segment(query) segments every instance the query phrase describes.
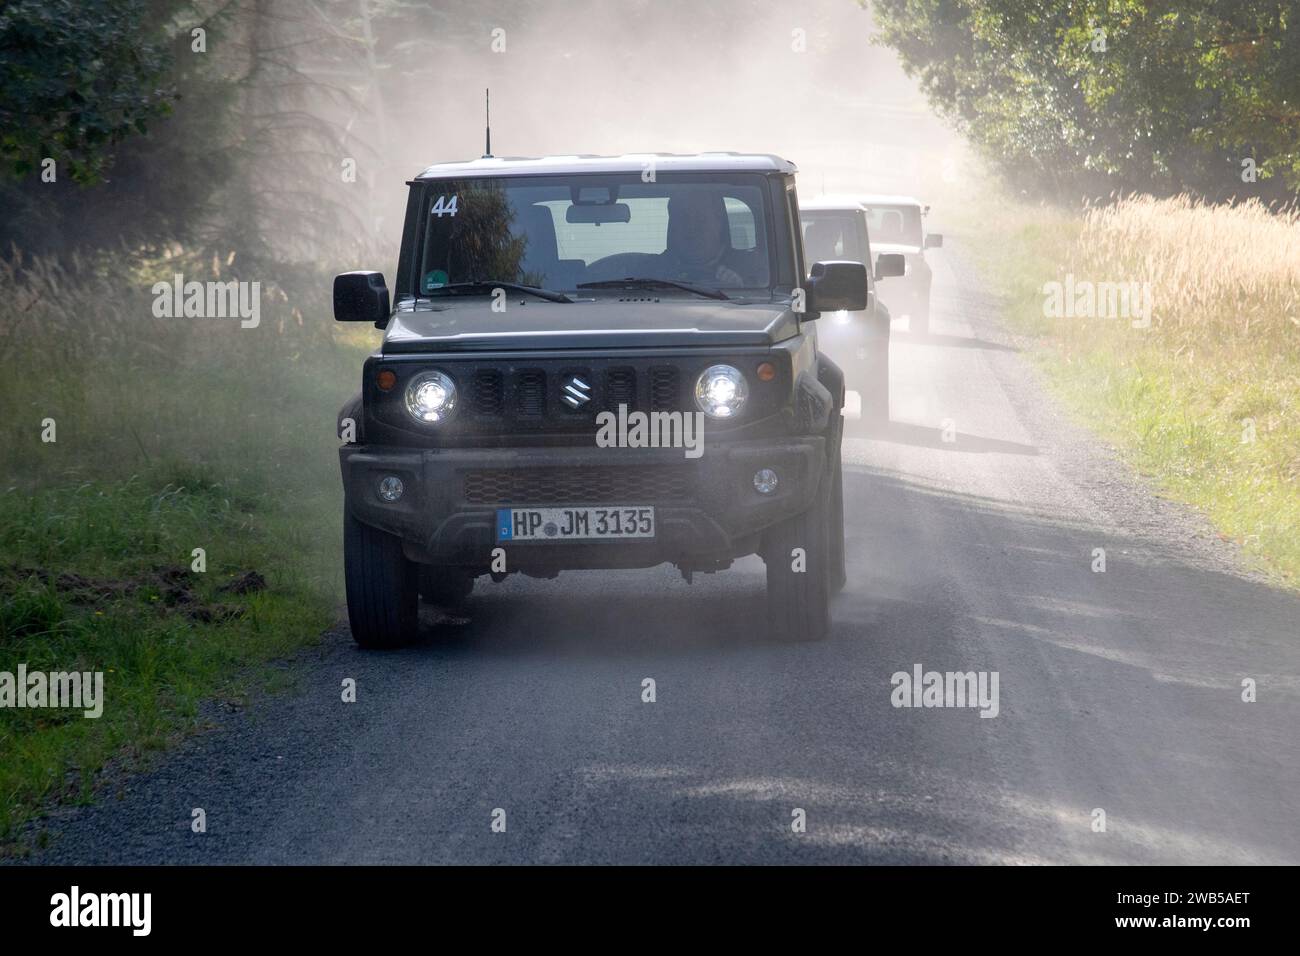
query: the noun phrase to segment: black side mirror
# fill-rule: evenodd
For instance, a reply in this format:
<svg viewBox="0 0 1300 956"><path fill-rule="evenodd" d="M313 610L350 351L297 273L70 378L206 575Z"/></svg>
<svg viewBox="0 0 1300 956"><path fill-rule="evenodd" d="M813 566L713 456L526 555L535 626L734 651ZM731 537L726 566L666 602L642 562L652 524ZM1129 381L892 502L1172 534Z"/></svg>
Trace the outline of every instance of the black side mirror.
<svg viewBox="0 0 1300 956"><path fill-rule="evenodd" d="M848 261L825 261L814 263L811 269L807 292L806 313L814 314L826 311L861 311L867 308L868 275L866 267L863 263Z"/></svg>
<svg viewBox="0 0 1300 956"><path fill-rule="evenodd" d="M390 312L390 296L382 273L370 271L355 271L337 275L334 280L333 291L334 316L337 322L370 322L381 328L386 325Z"/></svg>
<svg viewBox="0 0 1300 956"><path fill-rule="evenodd" d="M925 236L924 245L925 248L939 248L943 246L943 234L931 233Z"/></svg>
<svg viewBox="0 0 1300 956"><path fill-rule="evenodd" d="M892 277L900 277L906 275L906 259L903 254L891 253L883 253L877 256L875 270L875 278L879 280Z"/></svg>

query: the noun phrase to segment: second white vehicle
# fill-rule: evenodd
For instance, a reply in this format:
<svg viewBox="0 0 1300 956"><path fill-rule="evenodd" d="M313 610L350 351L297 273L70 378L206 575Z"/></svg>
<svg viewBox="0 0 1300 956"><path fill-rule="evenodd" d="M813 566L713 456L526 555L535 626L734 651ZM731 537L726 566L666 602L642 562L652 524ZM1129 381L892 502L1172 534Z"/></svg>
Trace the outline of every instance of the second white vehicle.
<svg viewBox="0 0 1300 956"><path fill-rule="evenodd" d="M845 371L846 389L857 392L860 398L861 417L868 422L882 423L889 420L889 354L890 312L877 293L877 280L904 275L905 257L895 253L873 256L877 250L871 240L867 209L855 198L822 197L804 204L799 208L805 254L818 261L822 258L860 262L867 266L867 289L866 308L861 311L839 311L826 316L817 329L819 346Z"/></svg>
<svg viewBox="0 0 1300 956"><path fill-rule="evenodd" d="M907 263L903 276L892 281L881 291L893 317L907 317L909 332L921 336L929 335L931 271L925 257L926 249L942 247L942 234L924 232L924 220L930 208L912 196L875 194L855 197L866 208L872 248L876 254L889 253L902 255Z"/></svg>

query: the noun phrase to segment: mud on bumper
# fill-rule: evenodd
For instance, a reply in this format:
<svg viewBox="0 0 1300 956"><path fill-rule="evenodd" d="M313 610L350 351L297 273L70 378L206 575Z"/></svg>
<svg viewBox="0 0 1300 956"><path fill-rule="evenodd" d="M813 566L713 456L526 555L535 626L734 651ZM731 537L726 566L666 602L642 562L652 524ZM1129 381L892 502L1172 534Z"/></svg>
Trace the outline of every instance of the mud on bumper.
<svg viewBox="0 0 1300 956"><path fill-rule="evenodd" d="M499 507L610 506L655 506L656 537L643 540L510 543L508 560L511 570L582 568L647 567L667 561L702 570L758 550L763 530L810 507L826 466L823 437L706 444L700 459L684 459L682 449L622 449L557 447L520 449L407 449L347 444L339 450L347 507L358 520L401 537L408 557L418 561L486 570L496 547L496 512ZM402 498L389 504L377 496L378 482L393 474L405 485ZM753 488L754 472L770 467L780 478L775 492L764 496Z"/></svg>

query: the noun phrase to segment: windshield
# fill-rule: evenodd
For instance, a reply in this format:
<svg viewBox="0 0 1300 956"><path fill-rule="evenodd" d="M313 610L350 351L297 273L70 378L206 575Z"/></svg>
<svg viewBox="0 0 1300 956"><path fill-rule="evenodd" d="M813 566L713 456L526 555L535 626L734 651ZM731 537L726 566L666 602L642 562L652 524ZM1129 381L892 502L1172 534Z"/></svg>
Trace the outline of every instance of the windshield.
<svg viewBox="0 0 1300 956"><path fill-rule="evenodd" d="M575 291L581 284L629 278L668 280L714 289L769 289L771 282L764 179L756 174L660 174L657 182L643 182L638 173L620 175L588 175L440 180L430 185L424 211L425 227L419 275L419 295L436 296L474 290L464 283L514 283L558 291Z"/></svg>
<svg viewBox="0 0 1300 956"><path fill-rule="evenodd" d="M863 225L863 217L861 213L845 210L804 210L800 212L805 258L808 263L836 260L850 260L868 264L867 238Z"/></svg>
<svg viewBox="0 0 1300 956"><path fill-rule="evenodd" d="M873 242L911 245L922 246L922 226L920 208L914 205L876 205L868 208L869 231Z"/></svg>

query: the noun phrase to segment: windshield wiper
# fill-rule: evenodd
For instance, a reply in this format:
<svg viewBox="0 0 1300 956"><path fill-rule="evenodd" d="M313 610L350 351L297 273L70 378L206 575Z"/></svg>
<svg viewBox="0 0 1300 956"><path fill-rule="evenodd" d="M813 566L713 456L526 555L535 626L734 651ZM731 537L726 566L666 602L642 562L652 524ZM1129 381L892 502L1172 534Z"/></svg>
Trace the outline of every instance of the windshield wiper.
<svg viewBox="0 0 1300 956"><path fill-rule="evenodd" d="M569 296L557 291L517 283L500 281L477 280L444 284L434 289L426 291L426 295L446 289L459 290L485 290L489 292L493 289L498 288L512 292L519 292L531 294L548 301L560 303L572 303L573 301Z"/></svg>
<svg viewBox="0 0 1300 956"><path fill-rule="evenodd" d="M627 278L579 283L575 288L582 289L649 288L674 288L693 293L710 299L726 300L731 298L720 290L672 280L646 277L625 277Z"/></svg>

